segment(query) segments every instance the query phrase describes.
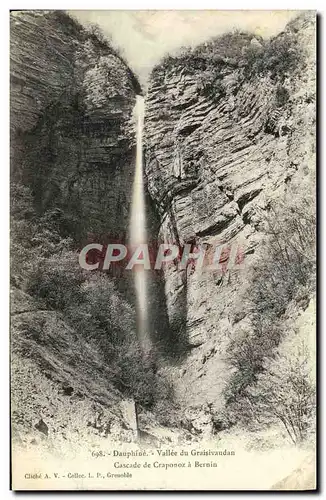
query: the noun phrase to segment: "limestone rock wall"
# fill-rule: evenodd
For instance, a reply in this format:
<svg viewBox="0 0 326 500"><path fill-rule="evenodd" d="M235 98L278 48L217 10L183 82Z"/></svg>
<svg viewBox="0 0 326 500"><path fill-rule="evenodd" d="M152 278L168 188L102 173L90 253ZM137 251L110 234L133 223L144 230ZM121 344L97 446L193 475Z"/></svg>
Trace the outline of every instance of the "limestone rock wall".
<svg viewBox="0 0 326 500"><path fill-rule="evenodd" d="M136 93L141 90L135 77L116 51L92 32L86 30L61 11L17 11L11 15L11 121L12 179L21 181L32 189L39 212L55 208L62 209L68 222L68 232L82 243L91 235L98 239L103 234L123 239L129 215L130 191L132 185L134 150L129 129Z"/></svg>
<svg viewBox="0 0 326 500"><path fill-rule="evenodd" d="M71 237L78 261L77 249L90 240L103 243L112 238L124 240L128 229L130 196L132 186L135 154L132 133L132 113L139 87L136 79L119 55L103 40L91 31L87 31L61 11L18 11L11 14L11 182L22 184L30 189L38 216L53 213L62 223L60 227L61 237ZM133 439L133 432L120 404L124 397L112 382L112 374L101 348L78 327L74 328L62 312L47 306L22 290L13 287L11 301L11 345L12 423L15 441L25 447L46 443L50 446L59 449L68 441L80 445L98 438ZM28 221L23 221L22 231L28 231Z"/></svg>
<svg viewBox="0 0 326 500"><path fill-rule="evenodd" d="M153 70L146 100L146 169L149 193L155 201L161 217L160 240L179 244L240 244L244 253L244 270L222 273L187 270L182 272L174 265L166 266L164 273L166 302L170 325L190 348L190 353L173 373L177 397L188 405L212 405L219 409L223 404L222 392L230 371L224 356L234 324L245 320L248 313L239 301L245 287L248 273L261 239L260 219L263 213L269 209L270 201L284 193L293 178L306 175L314 166L315 60L314 15L303 14L288 25L285 32L278 35L277 43L284 47L291 41L300 55L301 61L292 61L290 70L277 64L267 71L252 72L243 62L246 51L262 47L263 41L247 34L217 40L211 45L207 44L189 54L168 58ZM239 53L232 52L232 42Z"/></svg>

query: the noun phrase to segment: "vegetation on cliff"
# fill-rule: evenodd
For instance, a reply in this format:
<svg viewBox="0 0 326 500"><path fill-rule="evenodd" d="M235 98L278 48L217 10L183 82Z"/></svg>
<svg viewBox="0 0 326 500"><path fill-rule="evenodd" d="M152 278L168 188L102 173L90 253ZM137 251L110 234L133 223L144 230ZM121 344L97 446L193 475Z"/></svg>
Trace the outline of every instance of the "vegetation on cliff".
<svg viewBox="0 0 326 500"><path fill-rule="evenodd" d="M95 272L84 271L78 264L78 255L71 238L61 236L65 231L65 216L59 209L45 212L42 217L38 217L33 208L31 192L26 187L19 185L12 185L11 227L11 285L31 297L40 310L56 311L68 327L80 332L83 338L97 346L101 353L102 363L110 367L111 375L107 380L108 385L112 385L144 407L149 407L169 389L155 380L154 367L151 363L143 364L142 355L137 341L135 323L135 313L132 307L118 291L114 278L101 271ZM33 317L31 315L29 328L35 328Z"/></svg>
<svg viewBox="0 0 326 500"><path fill-rule="evenodd" d="M187 404L203 408L209 402L215 429L238 424L257 429L277 422L290 440L297 442L305 438L313 421L314 381L307 372L306 346L295 348L291 354L286 347L296 335L296 322L306 311L315 294L315 211L314 194L315 140L315 16L311 13L303 13L286 26L283 32L268 40L246 32L228 33L194 48L184 48L178 53L166 56L151 74L147 100L146 140L148 187L164 217L161 231L162 237L172 236L183 242L212 243L217 239L224 242L243 241L245 256L245 271L224 276L202 276L189 273L178 281L177 274L168 269L164 276L169 303L168 318L173 318L183 306L186 337L192 349L182 366L182 374L176 380L177 391ZM280 371L281 359L284 363L284 371Z"/></svg>
<svg viewBox="0 0 326 500"><path fill-rule="evenodd" d="M315 229L316 219L313 187L313 179L305 182L306 189L302 192L302 186L292 187L285 197L270 207L270 211L262 216L262 223L266 234L263 248L252 270L250 283L246 291L248 307L251 312L251 323L248 329L236 329L228 349L228 358L234 372L225 391L229 423L243 422L249 425L267 424L277 420L284 425L292 441L297 442L305 438L313 421L315 405L315 380L312 375L313 369L308 331L300 336L293 332L294 326L287 321L288 307L306 309L316 290L315 275L316 271L315 240Z"/></svg>
<svg viewBox="0 0 326 500"><path fill-rule="evenodd" d="M299 39L290 28L274 38L266 39L248 32L237 30L219 36L196 47L185 47L181 49L174 55L167 55L162 60L152 71L151 78L158 84L163 84L165 75L180 70L190 75L195 75L198 82L198 94L207 96L217 100L225 95L226 89L223 83L223 75L227 67L231 68L238 73L238 85L253 78L268 76L272 79L276 79L279 83L294 72L298 73L304 69L305 63L305 54Z"/></svg>
<svg viewBox="0 0 326 500"><path fill-rule="evenodd" d="M29 378L36 367L61 386L65 397L76 393L88 399L93 392L102 405L130 396L142 408L154 410L160 425L189 427L193 434L205 435L204 425L214 432L237 423L256 429L280 421L294 443L306 438L314 416L314 380L309 371L306 345L287 338L287 316L292 305L297 317L314 293L314 233L315 215L313 197L304 186L292 193L294 160L298 166L301 143L300 130L311 129L307 110L314 103L310 92L294 97L290 93L300 79L306 62L295 26L269 41L244 32L229 33L195 48L183 49L177 56L167 56L152 72L146 112L146 145L148 190L161 215L157 231L184 243L206 241L217 235L228 242L241 232L245 236L249 255L259 256L251 270L245 297L238 296L238 277L209 275L202 280L194 273L160 275L162 295L151 294L151 313L160 336L174 353L183 350L173 367L157 367L154 359L144 359L136 339L135 315L128 286L103 272L84 272L78 265L78 250L89 236L111 232L123 242L129 222L129 205L134 158L133 145L128 129L138 83L120 54L105 40L97 28L84 29L63 13L30 14L15 25L15 49L19 55L13 62L14 111L22 109L22 126L13 127L12 198L12 286L21 308L13 313L13 380L16 388L21 377ZM194 418L183 416L184 409L197 405L207 420L195 428ZM236 318L232 308L239 301L250 324L247 330ZM37 51L39 58L33 73L27 72L23 57ZM274 203L268 199L271 193L289 185L289 194L282 200L279 192ZM172 385L183 391L178 403L174 405ZM48 43L58 29L54 51L47 52ZM304 165L311 146L310 142L300 159ZM176 330L175 337L163 331L167 325ZM44 28L35 34L35 24ZM258 253L255 237L261 239ZM178 334L185 342L174 341ZM19 418L24 418L21 404Z"/></svg>
<svg viewBox="0 0 326 500"><path fill-rule="evenodd" d="M132 187L130 181L133 170L133 142L126 133L139 84L121 56L95 27L84 29L63 12L22 12L12 17L12 95L12 109L14 120L12 124L11 246L12 326L12 382L18 397L21 385L35 386L36 395L29 402L25 417L19 398L13 399L13 425L28 421L29 426L45 412L42 425L49 426L48 409L37 389L49 386L43 375L60 385L69 386L66 396L92 401L105 407L111 407L122 399L131 397L141 409L150 408L171 389L155 375L155 364L153 360L144 361L136 336L135 313L132 303L132 291L124 295L119 289L128 287L106 273L82 271L78 263L78 252L90 234L124 238L129 223L128 194ZM33 70L26 69L25 58L37 52L37 64ZM49 78L47 93L42 91L48 77L47 66L55 75L55 81ZM26 88L32 97L25 102ZM21 112L22 119L19 125L16 117Z"/></svg>

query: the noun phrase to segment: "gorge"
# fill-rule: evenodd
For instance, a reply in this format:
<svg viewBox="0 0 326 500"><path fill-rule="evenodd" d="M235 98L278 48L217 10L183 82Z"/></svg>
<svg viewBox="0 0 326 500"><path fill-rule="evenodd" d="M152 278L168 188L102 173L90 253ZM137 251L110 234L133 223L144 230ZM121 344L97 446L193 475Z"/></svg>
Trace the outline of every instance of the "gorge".
<svg viewBox="0 0 326 500"><path fill-rule="evenodd" d="M253 33L235 31L164 57L151 71L146 91L119 52L95 28L82 26L64 12L16 11L11 16L11 103L12 263L11 278L13 425L15 437L21 446L49 442L53 447L67 440L77 446L80 441L108 438L124 441L133 440L135 414L130 409L135 402L138 414L137 427L144 440L174 444L214 436L240 425L253 432L261 431L242 406L259 387L259 374L268 372L264 364L275 358L274 351L302 335L313 345L315 290L314 282L315 160L315 15L304 12L289 23L283 31L268 41ZM240 245L244 256L244 268L203 273L195 267L171 265L150 271L122 272L117 268L87 272L78 265L78 252L93 241L104 246L116 242L133 247L146 242L156 249L162 244L176 244L180 249ZM296 442L302 437L279 429L279 436ZM221 263L228 261L228 252L220 257Z"/></svg>

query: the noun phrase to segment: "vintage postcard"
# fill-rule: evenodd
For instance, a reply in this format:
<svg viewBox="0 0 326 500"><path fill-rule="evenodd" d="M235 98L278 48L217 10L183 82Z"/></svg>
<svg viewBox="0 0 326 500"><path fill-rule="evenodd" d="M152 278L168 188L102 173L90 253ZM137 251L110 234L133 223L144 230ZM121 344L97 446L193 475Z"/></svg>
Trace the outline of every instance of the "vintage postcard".
<svg viewBox="0 0 326 500"><path fill-rule="evenodd" d="M10 186L11 212L11 400L12 490L281 490L316 490L316 13L312 11L163 11L22 10L10 12L11 72L11 163Z"/></svg>

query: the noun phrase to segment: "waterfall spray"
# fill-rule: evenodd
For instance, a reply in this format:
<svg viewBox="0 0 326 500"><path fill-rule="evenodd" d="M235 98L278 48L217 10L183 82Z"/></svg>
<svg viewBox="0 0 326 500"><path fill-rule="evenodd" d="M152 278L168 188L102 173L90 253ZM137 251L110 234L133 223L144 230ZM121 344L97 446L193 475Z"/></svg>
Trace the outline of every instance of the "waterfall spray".
<svg viewBox="0 0 326 500"><path fill-rule="evenodd" d="M136 120L136 158L135 173L133 187L131 212L130 227L130 243L131 247L137 247L138 245L146 243L147 239L146 228L145 198L144 191L143 168L143 155L142 142L144 119L144 98L141 96L137 96L136 104L134 109L134 113ZM143 353L147 353L150 348L150 341L148 327L147 292L147 285L146 272L142 266L135 270L135 286L137 310L137 334Z"/></svg>

